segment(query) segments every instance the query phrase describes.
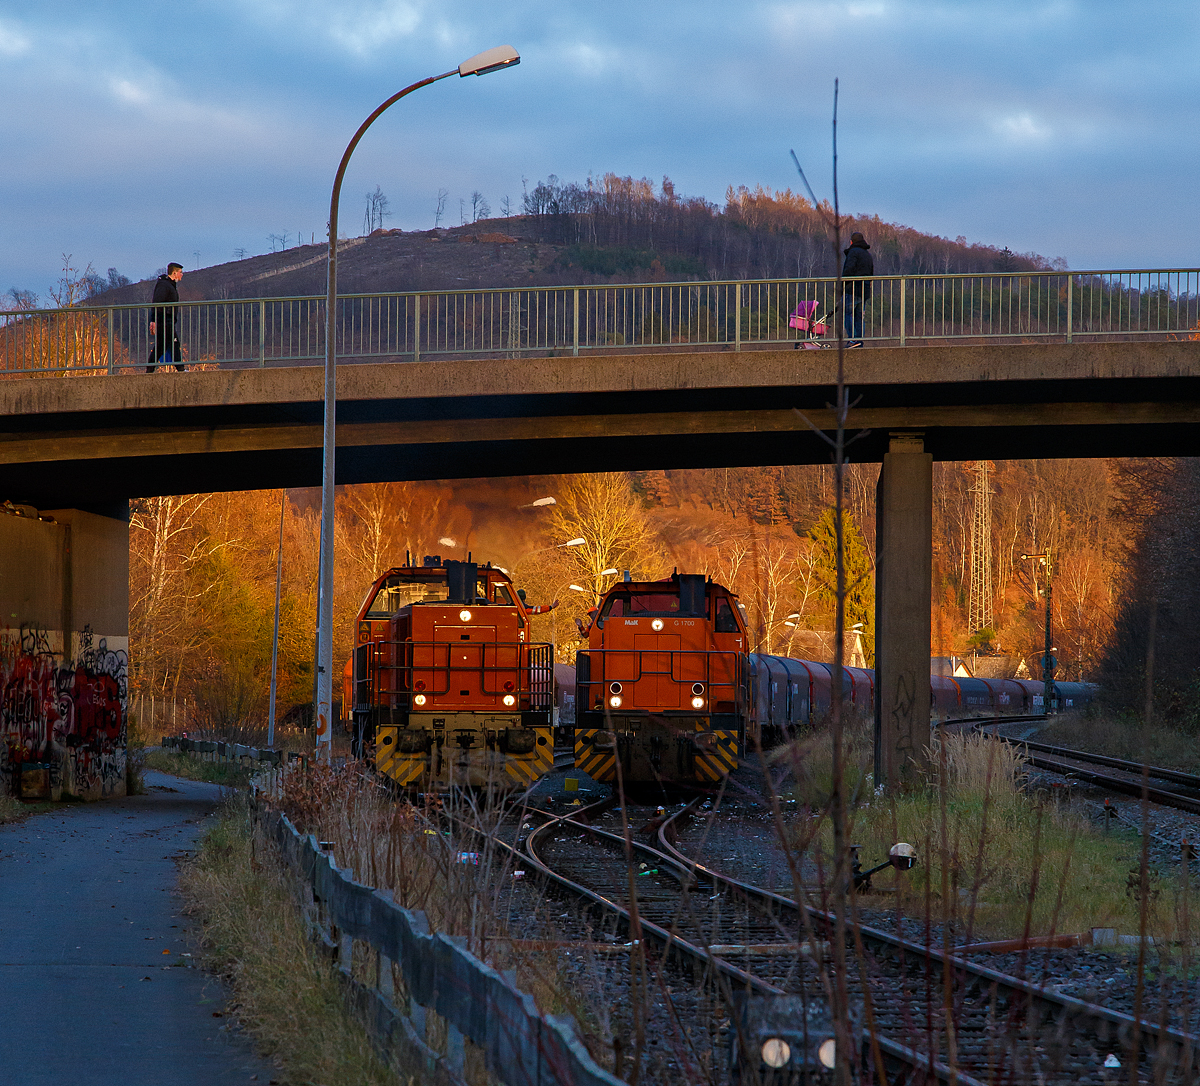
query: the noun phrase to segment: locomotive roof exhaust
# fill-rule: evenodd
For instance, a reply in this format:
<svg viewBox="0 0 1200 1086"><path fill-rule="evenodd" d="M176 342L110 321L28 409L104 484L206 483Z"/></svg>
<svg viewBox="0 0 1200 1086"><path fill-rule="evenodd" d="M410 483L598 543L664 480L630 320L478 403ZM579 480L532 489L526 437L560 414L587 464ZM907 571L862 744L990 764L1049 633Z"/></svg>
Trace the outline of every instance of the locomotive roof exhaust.
<svg viewBox="0 0 1200 1086"><path fill-rule="evenodd" d="M448 587L447 603L474 604L476 600L477 564L473 562L462 562L454 560L447 560L444 565L447 571Z"/></svg>

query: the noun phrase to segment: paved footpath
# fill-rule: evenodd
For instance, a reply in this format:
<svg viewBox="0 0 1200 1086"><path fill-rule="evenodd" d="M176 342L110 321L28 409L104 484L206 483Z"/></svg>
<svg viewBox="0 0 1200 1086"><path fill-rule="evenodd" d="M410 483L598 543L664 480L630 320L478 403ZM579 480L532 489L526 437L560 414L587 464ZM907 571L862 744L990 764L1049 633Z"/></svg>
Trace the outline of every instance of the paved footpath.
<svg viewBox="0 0 1200 1086"><path fill-rule="evenodd" d="M14 1086L222 1086L255 1082L265 1085L283 1076L269 1063L255 1055L247 1038L224 1028L227 993L220 982L195 966L197 950L176 891L178 856L192 850L221 797L218 787L147 771L148 795L64 807L0 828L0 1082Z"/></svg>

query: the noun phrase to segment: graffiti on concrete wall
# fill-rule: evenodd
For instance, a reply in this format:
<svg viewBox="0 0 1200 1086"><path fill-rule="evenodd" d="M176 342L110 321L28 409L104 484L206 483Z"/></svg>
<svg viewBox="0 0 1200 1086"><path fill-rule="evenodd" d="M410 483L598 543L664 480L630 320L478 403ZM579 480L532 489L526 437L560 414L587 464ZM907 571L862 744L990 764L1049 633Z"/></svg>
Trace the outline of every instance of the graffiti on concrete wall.
<svg viewBox="0 0 1200 1086"><path fill-rule="evenodd" d="M89 627L78 635L77 652L53 652L51 631L23 625L19 630L0 630L0 788L9 782L18 763L34 762L48 765L53 794L97 798L123 793L125 784L125 757L128 687L128 654L124 649L110 650L105 638L96 639Z"/></svg>

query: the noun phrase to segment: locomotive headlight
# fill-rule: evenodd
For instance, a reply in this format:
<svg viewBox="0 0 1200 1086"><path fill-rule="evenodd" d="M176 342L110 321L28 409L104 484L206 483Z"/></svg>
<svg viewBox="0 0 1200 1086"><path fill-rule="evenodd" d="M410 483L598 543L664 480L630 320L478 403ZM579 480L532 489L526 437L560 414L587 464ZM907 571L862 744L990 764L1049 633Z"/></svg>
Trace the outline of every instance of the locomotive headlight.
<svg viewBox="0 0 1200 1086"><path fill-rule="evenodd" d="M416 706L424 706L427 700L425 694L416 694L413 701Z"/></svg>
<svg viewBox="0 0 1200 1086"><path fill-rule="evenodd" d="M834 1038L829 1038L822 1043L818 1050L818 1058L821 1064L826 1068L833 1069L836 1063L836 1042Z"/></svg>
<svg viewBox="0 0 1200 1086"><path fill-rule="evenodd" d="M617 694L621 693L623 689L622 683L615 681L610 684L610 693Z"/></svg>
<svg viewBox="0 0 1200 1086"><path fill-rule="evenodd" d="M693 695L704 695L704 687L702 683L698 682L693 684L692 689Z"/></svg>
<svg viewBox="0 0 1200 1086"><path fill-rule="evenodd" d="M611 708L619 708L622 703L622 699L620 695L613 694L609 699L609 704Z"/></svg>
<svg viewBox="0 0 1200 1086"><path fill-rule="evenodd" d="M465 623L471 621L472 615L471 611L467 609L464 609L459 612L459 617L460 621Z"/></svg>
<svg viewBox="0 0 1200 1086"><path fill-rule="evenodd" d="M516 699L514 695L510 694L506 694L502 699L503 703L506 707L513 707L516 703Z"/></svg>
<svg viewBox="0 0 1200 1086"><path fill-rule="evenodd" d="M651 623L652 630L656 632L661 631L664 627L664 622L660 619L654 619Z"/></svg>
<svg viewBox="0 0 1200 1086"><path fill-rule="evenodd" d="M763 1043L761 1050L762 1061L769 1067L773 1069L783 1068L789 1062L791 1053L790 1045L784 1040L777 1038L770 1038Z"/></svg>
<svg viewBox="0 0 1200 1086"><path fill-rule="evenodd" d="M705 704L705 698L698 696L696 696L691 699L691 704L693 708L698 710L703 708Z"/></svg>

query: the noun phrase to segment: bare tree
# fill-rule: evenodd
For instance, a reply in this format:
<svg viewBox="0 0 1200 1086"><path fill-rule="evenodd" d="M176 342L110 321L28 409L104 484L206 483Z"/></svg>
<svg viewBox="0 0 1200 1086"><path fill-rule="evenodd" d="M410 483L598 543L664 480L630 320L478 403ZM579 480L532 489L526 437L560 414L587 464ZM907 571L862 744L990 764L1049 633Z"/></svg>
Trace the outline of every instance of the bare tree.
<svg viewBox="0 0 1200 1086"><path fill-rule="evenodd" d="M210 500L212 495L186 495L143 499L131 503L130 532L130 623L132 636L143 649L135 657L138 683L145 689L174 694L180 678L186 651L195 641L196 632L189 629L184 597L194 600L197 589L184 574L207 559L214 546L200 527L197 516Z"/></svg>
<svg viewBox="0 0 1200 1086"><path fill-rule="evenodd" d="M81 271L70 265L71 255L63 253L63 270L57 286L50 289L51 298L60 309L80 304L93 292L97 277L90 263Z"/></svg>
<svg viewBox="0 0 1200 1086"><path fill-rule="evenodd" d="M35 292L15 287L10 287L0 305L1 309L22 310L31 310L39 307L39 297Z"/></svg>
<svg viewBox="0 0 1200 1086"><path fill-rule="evenodd" d="M434 229L439 228L445 211L446 203L448 196L448 190L444 188L439 188L437 192Z"/></svg>
<svg viewBox="0 0 1200 1086"><path fill-rule="evenodd" d="M506 195L501 199L501 209L503 217L507 220L507 219L511 218L512 205L510 196Z"/></svg>
<svg viewBox="0 0 1200 1086"><path fill-rule="evenodd" d="M560 491L549 520L550 529L559 544L575 538L583 538L585 543L565 551L586 588L599 598L606 586L604 569L628 569L637 576L652 576L660 572L661 558L653 531L633 491L628 473L595 473L569 477Z"/></svg>
<svg viewBox="0 0 1200 1086"><path fill-rule="evenodd" d="M384 219L391 216L388 199L377 183L375 191L366 194L366 204L364 216L363 231L364 236L384 227Z"/></svg>
<svg viewBox="0 0 1200 1086"><path fill-rule="evenodd" d="M472 219L472 223L489 217L491 212L490 206L484 195L477 190L471 192Z"/></svg>

